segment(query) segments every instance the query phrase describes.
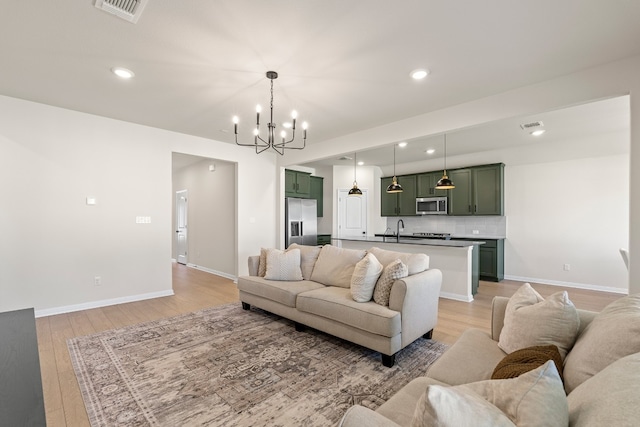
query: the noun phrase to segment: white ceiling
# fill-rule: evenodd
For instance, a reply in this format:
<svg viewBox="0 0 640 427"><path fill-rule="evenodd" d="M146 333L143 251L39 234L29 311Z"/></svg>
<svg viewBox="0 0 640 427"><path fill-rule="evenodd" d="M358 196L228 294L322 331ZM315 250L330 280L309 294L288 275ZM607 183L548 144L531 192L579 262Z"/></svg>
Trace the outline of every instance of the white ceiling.
<svg viewBox="0 0 640 427"><path fill-rule="evenodd" d="M3 1L0 23L0 94L232 143L232 115L241 116L240 128L248 137L256 102L268 107L269 83L263 73L275 69L280 76L275 82L275 121L280 124L293 107L309 124L309 144L377 126L545 80L640 53L640 1L628 0L510 0L460 1L406 0L393 2L377 0L281 0L259 1L237 0L150 0L136 25L94 8L95 0L20 1ZM117 79L109 70L116 65L132 69L137 76L128 82ZM419 66L431 69L431 75L423 82L411 81L408 73ZM475 149L490 149L493 136L475 133ZM463 144L456 147L456 134L451 134L448 149L453 155ZM434 139L423 143L438 145Z"/></svg>

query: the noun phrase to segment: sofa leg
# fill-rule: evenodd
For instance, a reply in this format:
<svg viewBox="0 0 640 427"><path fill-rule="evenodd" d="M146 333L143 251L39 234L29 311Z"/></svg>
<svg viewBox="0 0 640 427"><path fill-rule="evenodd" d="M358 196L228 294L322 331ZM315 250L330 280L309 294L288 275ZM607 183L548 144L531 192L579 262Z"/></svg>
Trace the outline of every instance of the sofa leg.
<svg viewBox="0 0 640 427"><path fill-rule="evenodd" d="M389 355L381 354L382 358L382 364L386 367L390 368L394 366L395 362L395 354L391 355Z"/></svg>
<svg viewBox="0 0 640 427"><path fill-rule="evenodd" d="M300 323L296 322L294 322L296 332L303 332L306 328L306 326Z"/></svg>
<svg viewBox="0 0 640 427"><path fill-rule="evenodd" d="M250 308L250 304L244 302L240 302L242 303L242 308L245 310L249 310Z"/></svg>
<svg viewBox="0 0 640 427"><path fill-rule="evenodd" d="M432 339L433 331L433 329L429 331L423 335L423 338L426 339Z"/></svg>

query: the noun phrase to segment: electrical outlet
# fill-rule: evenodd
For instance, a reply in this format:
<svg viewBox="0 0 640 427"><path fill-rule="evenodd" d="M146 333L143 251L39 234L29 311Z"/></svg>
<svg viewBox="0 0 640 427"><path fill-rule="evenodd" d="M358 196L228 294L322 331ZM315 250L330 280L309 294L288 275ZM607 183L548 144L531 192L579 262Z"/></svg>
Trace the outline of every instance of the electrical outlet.
<svg viewBox="0 0 640 427"><path fill-rule="evenodd" d="M564 264L563 267L564 271L570 271L571 267L570 264Z"/></svg>
<svg viewBox="0 0 640 427"><path fill-rule="evenodd" d="M472 230L472 234L477 235L479 234L479 230Z"/></svg>
<svg viewBox="0 0 640 427"><path fill-rule="evenodd" d="M95 276L94 279L94 285L97 286L101 286L102 282L101 284L101 277L99 276Z"/></svg>

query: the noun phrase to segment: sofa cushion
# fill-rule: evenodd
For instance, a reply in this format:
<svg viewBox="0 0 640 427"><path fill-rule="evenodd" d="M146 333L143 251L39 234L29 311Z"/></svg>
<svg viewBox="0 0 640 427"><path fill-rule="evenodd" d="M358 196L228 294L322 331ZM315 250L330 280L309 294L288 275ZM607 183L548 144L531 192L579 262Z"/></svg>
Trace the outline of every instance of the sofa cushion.
<svg viewBox="0 0 640 427"><path fill-rule="evenodd" d="M500 361L494 370L491 379L504 379L517 377L524 373L528 372L541 366L549 360L554 361L561 379L562 379L563 362L557 347L554 345L548 345L546 346L535 346L517 350L507 355Z"/></svg>
<svg viewBox="0 0 640 427"><path fill-rule="evenodd" d="M376 283L383 269L382 265L373 254L369 253L365 255L365 257L356 264L351 280L350 289L352 297L356 302L369 302L372 298Z"/></svg>
<svg viewBox="0 0 640 427"><path fill-rule="evenodd" d="M387 418L402 426L406 426L410 425L417 405L421 397L429 385L448 385L428 377L417 377L412 380L378 408L376 411Z"/></svg>
<svg viewBox="0 0 640 427"><path fill-rule="evenodd" d="M296 301L298 294L311 290L325 287L324 285L311 281L272 281L256 276L242 276L238 278L238 289L243 292L258 296L283 304L290 307L296 307Z"/></svg>
<svg viewBox="0 0 640 427"><path fill-rule="evenodd" d="M269 249L267 252L267 266L264 279L282 281L298 281L303 280L302 273L300 267L300 249L294 249L286 251L281 251L277 249Z"/></svg>
<svg viewBox="0 0 640 427"><path fill-rule="evenodd" d="M575 427L607 427L636 425L640 419L640 393L637 388L640 383L640 353L636 353L620 359L614 362L575 388L568 396L570 426Z"/></svg>
<svg viewBox="0 0 640 427"><path fill-rule="evenodd" d="M615 361L627 355L640 352L640 293L621 298L611 303L601 311L580 335L565 361L564 371L565 387L568 393L585 381Z"/></svg>
<svg viewBox="0 0 640 427"><path fill-rule="evenodd" d="M385 266L380 276L375 285L373 296L373 300L378 304L388 306L392 287L395 281L408 276L408 268L399 258L386 266Z"/></svg>
<svg viewBox="0 0 640 427"><path fill-rule="evenodd" d="M351 278L356 265L366 254L365 250L346 249L337 247L332 245L324 245L321 250L312 272L311 276L311 280L330 286L338 286L344 288L350 288Z"/></svg>
<svg viewBox="0 0 640 427"><path fill-rule="evenodd" d="M579 318L576 308L569 299L566 291L555 293L546 300L527 283L524 283L510 299L506 307L504 323L499 339L499 345L507 354L522 348L534 346L551 344L557 346L563 359L572 347L576 339L579 328Z"/></svg>
<svg viewBox="0 0 640 427"><path fill-rule="evenodd" d="M473 420L473 426L487 425L491 427L491 423L483 423L480 418L474 417L458 420L454 423L438 422L444 421L467 409L472 397L480 397L496 407L518 426L534 426L547 427L568 425L568 406L563 385L553 361L547 361L544 365L516 378L497 380L489 380L455 386L446 389L440 386L429 386L416 410L414 419L430 420L431 424L420 424L424 425L453 426L468 425L469 420ZM440 415L445 416L441 421Z"/></svg>
<svg viewBox="0 0 640 427"><path fill-rule="evenodd" d="M387 337L393 337L401 332L401 318L400 313L379 305L373 302L359 303L353 300L349 289L337 287L325 287L298 294L296 308L300 311L316 315L337 321L362 330Z"/></svg>
<svg viewBox="0 0 640 427"><path fill-rule="evenodd" d="M302 272L302 276L304 280L310 280L314 267L319 255L321 248L317 246L299 245L296 243L292 243L286 250L299 249L300 251L300 267Z"/></svg>
<svg viewBox="0 0 640 427"><path fill-rule="evenodd" d="M400 259L408 268L408 274L411 275L419 273L428 269L429 267L429 257L423 253L410 253L391 251L376 247L372 247L367 251L373 254L381 263L385 267L397 259Z"/></svg>
<svg viewBox="0 0 640 427"><path fill-rule="evenodd" d="M427 372L427 376L451 385L456 385L485 380L489 380L496 366L506 355L498 346L496 341L491 338L489 334L479 329L472 328L464 331L453 346L452 346L437 360L430 366Z"/></svg>

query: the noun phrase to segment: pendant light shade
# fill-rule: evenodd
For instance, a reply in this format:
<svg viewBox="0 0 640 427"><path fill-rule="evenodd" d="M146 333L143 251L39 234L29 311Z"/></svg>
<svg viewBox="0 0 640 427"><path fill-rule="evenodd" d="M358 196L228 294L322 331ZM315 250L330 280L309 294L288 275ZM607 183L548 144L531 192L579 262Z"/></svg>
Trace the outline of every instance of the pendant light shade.
<svg viewBox="0 0 640 427"><path fill-rule="evenodd" d="M392 179L392 183L387 187L386 192L389 193L399 193L403 192L403 187L399 184L398 184L396 175L395 166L396 160L395 153L395 149L396 145L394 143L394 151L393 149L394 155L394 175Z"/></svg>
<svg viewBox="0 0 640 427"><path fill-rule="evenodd" d="M454 183L451 181L447 175L446 166L446 133L444 136L444 164L443 175L441 179L436 183L435 189L442 190L454 189L455 187Z"/></svg>
<svg viewBox="0 0 640 427"><path fill-rule="evenodd" d="M351 196L360 196L362 195L362 191L358 188L357 183L356 177L357 163L357 156L355 152L354 155L354 180L352 189L349 190L348 195Z"/></svg>

